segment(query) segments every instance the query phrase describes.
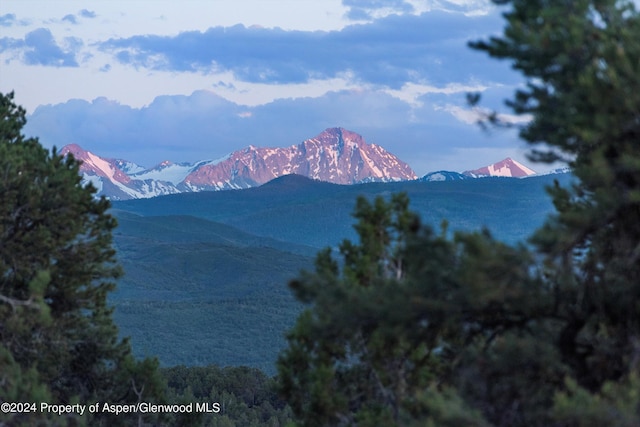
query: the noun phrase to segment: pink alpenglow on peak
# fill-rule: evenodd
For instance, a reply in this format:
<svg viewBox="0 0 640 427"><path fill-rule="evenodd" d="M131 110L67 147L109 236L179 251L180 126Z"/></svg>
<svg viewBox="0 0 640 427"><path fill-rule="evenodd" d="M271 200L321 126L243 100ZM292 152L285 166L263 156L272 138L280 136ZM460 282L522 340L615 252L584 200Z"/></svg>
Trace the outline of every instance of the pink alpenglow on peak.
<svg viewBox="0 0 640 427"><path fill-rule="evenodd" d="M477 169L463 172L463 174L474 178L488 176L512 177L521 178L536 175L535 171L510 158L506 158L506 159L490 165Z"/></svg>
<svg viewBox="0 0 640 427"><path fill-rule="evenodd" d="M187 177L184 183L197 190L216 189L222 183L227 183L233 188L244 188L250 186L260 185L283 175L296 174L317 180L340 184L351 184L374 181L398 181L415 179L416 175L408 165L378 145L366 143L359 134L340 128L331 128L324 131L314 138L308 139L299 144L284 148L264 148L251 146L233 153L225 160L219 163L202 167Z"/></svg>
<svg viewBox="0 0 640 427"><path fill-rule="evenodd" d="M98 190L98 194L114 200L141 198L184 192L210 191L247 188L257 186L284 175L295 174L322 181L340 184L350 184L378 181L382 182L410 180L416 179L416 175L408 165L378 145L366 143L362 136L341 128L329 128L315 137L286 148L266 148L251 145L217 160L207 160L194 163L173 163L165 161L150 169L122 160L102 158L74 144L66 146L61 150L62 155L70 153L83 162L80 169L85 182L91 182Z"/></svg>
<svg viewBox="0 0 640 427"><path fill-rule="evenodd" d="M59 154L67 156L70 152L76 159L81 161L80 172L84 174L108 178L114 180L125 183L129 182L130 178L120 169L119 165L123 162L115 159L103 158L83 149L78 144L70 144L63 147Z"/></svg>
<svg viewBox="0 0 640 427"><path fill-rule="evenodd" d="M60 155L65 155L72 154L77 160L81 161L80 170L83 180L85 184L91 183L97 190L97 195L106 197L115 200L122 200L145 197L149 197L143 182L132 179L131 174L144 169L140 166L126 160L105 158L96 155L89 151L82 149L78 144L68 144L60 150ZM169 194L176 191L169 189L165 194Z"/></svg>

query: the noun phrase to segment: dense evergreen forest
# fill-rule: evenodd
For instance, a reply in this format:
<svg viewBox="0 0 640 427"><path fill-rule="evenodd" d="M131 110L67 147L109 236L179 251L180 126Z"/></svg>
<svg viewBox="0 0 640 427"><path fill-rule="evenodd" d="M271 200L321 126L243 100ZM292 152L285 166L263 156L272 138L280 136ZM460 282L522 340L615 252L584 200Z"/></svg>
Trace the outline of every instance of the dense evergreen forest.
<svg viewBox="0 0 640 427"><path fill-rule="evenodd" d="M505 34L471 44L472 48L513 65L527 81L507 104L515 113L532 117L520 130L520 137L532 145L532 159L541 162L564 161L571 167L578 182L563 186L557 183L548 190L556 210L526 243L501 242L486 230L450 233L446 221L439 230L427 225L411 209L407 194L358 200L354 210L356 238L318 253L313 271L302 272L289 284L294 295L304 307L277 362L277 374L273 379L253 368L216 366L160 368L155 358L134 358L129 340L120 338L107 299L121 273L111 237L117 225L107 200L94 198L95 189L81 184L78 161L44 149L36 139L22 135L26 112L14 102L13 93L0 96L0 425L160 425L459 426L640 426L640 71L640 16L631 2L608 0L495 0L505 8ZM496 113L485 115L488 125L510 126ZM168 403L177 410L139 411L131 408L161 408ZM470 104L479 105L480 95L469 94Z"/></svg>

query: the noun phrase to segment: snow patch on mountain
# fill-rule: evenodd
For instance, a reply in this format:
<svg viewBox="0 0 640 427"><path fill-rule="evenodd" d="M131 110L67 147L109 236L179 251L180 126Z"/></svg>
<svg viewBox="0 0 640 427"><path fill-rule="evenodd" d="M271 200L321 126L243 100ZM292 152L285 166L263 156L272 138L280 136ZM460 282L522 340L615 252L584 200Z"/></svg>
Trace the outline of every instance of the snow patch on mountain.
<svg viewBox="0 0 640 427"><path fill-rule="evenodd" d="M418 181L429 182L454 181L462 180L466 179L470 179L470 177L457 172L447 171L442 170L440 171L432 172L427 174L418 180Z"/></svg>
<svg viewBox="0 0 640 427"><path fill-rule="evenodd" d="M169 182L176 186L183 181L194 169L194 165L186 163L179 163L175 164L173 163L165 164L164 162L153 168L129 175L131 178L141 180L159 180Z"/></svg>
<svg viewBox="0 0 640 427"><path fill-rule="evenodd" d="M86 182L91 182L100 189L98 194L114 199L145 198L182 192L211 191L248 188L260 185L283 175L296 174L318 180L342 184L351 184L365 182L413 180L417 177L408 165L380 146L366 143L360 135L342 128L329 128L315 137L286 148L263 148L252 145L216 160L209 160L192 163L174 163L166 161L150 169L145 169L134 163L124 160L103 158L83 149L76 144L63 147L62 154L70 153L82 162L80 170Z"/></svg>
<svg viewBox="0 0 640 427"><path fill-rule="evenodd" d="M135 163L128 161L120 159L116 159L115 164L121 171L128 175L131 175L146 170L146 168Z"/></svg>
<svg viewBox="0 0 640 427"><path fill-rule="evenodd" d="M514 177L521 178L536 175L535 171L510 158L507 158L499 162L477 169L463 172L463 174L474 178L487 176L510 177Z"/></svg>

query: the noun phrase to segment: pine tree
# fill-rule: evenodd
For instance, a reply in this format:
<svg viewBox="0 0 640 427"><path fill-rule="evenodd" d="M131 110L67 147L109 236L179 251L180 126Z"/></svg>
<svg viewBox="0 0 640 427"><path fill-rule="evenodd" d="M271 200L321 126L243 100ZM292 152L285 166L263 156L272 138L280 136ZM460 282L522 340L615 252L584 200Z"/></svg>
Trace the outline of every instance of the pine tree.
<svg viewBox="0 0 640 427"><path fill-rule="evenodd" d="M281 389L299 420L305 425L359 425L366 426L389 425L484 425L482 417L468 407L448 385L458 348L476 332L464 329L464 289L458 283L456 263L460 262L455 244L442 235L435 235L431 228L422 226L417 216L408 209L408 199L405 194L395 194L388 202L379 196L372 203L362 197L358 199L354 213L359 242L344 241L340 246L341 262L336 261L330 249L320 252L316 261L316 271L304 273L290 285L297 298L308 306L288 336L289 346L281 355L278 362Z"/></svg>
<svg viewBox="0 0 640 427"><path fill-rule="evenodd" d="M109 201L94 198L95 188L81 185L78 161L71 156L62 157L53 149L50 153L40 145L37 139L24 137L21 131L26 122L25 110L14 103L11 94L0 95L0 358L4 368L0 374L0 400L58 403L92 403L98 401L115 403L135 399L132 390L144 390L149 399L162 396L154 366L133 360L128 341L120 339L111 318L112 310L107 304L107 294L114 289L114 281L121 273L111 243L111 233L116 225L115 219L107 213ZM65 424L67 419L54 416L50 421ZM18 422L10 413L5 415L13 424Z"/></svg>
<svg viewBox="0 0 640 427"><path fill-rule="evenodd" d="M510 60L526 79L526 87L519 90L507 104L516 114L529 114L533 119L520 130L521 137L535 147L531 159L544 162L567 161L578 181L566 189L557 184L549 190L557 211L531 239L543 258L549 295L553 296L546 319L556 325L552 335L559 358L567 369L567 380L557 391L555 417L564 425L636 425L640 420L640 410L632 405L624 406L632 395L637 403L640 350L640 159L640 17L632 2L609 0L546 1L514 0L494 3L511 6L504 15L507 23L503 36L471 44L495 58Z"/></svg>
<svg viewBox="0 0 640 427"><path fill-rule="evenodd" d="M534 160L543 161L566 160L579 180L571 189L557 185L550 190L557 212L535 236L534 241L546 258L550 280L555 285L558 302L556 315L565 322L557 340L563 359L574 371L579 384L593 391L598 389L606 380L617 380L634 368L640 355L640 315L637 302L640 297L640 145L640 16L631 2L610 0L544 1L515 0L495 2L512 6L505 14L507 25L503 36L471 45L497 58L509 59L527 80L527 88L519 90L508 104L517 114L531 114L533 118L521 131L521 137L531 144L544 146L533 153Z"/></svg>

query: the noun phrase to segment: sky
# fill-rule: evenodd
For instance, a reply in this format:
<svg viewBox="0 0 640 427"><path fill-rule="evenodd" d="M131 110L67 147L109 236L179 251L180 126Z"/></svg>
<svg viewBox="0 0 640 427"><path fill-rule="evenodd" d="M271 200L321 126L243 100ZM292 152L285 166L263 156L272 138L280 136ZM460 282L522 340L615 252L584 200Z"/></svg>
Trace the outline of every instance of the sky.
<svg viewBox="0 0 640 427"><path fill-rule="evenodd" d="M217 158L250 145L265 147L287 147L313 137L329 127L342 127L361 134L367 142L379 144L409 164L419 176L438 170L465 171L511 157L542 173L551 167L526 161L527 146L518 139L516 130L482 129L476 122L479 114L467 106L466 93L482 93L482 107L500 110L515 123L526 123L526 118L511 116L503 103L525 81L506 64L469 48L467 42L501 34L504 24L501 10L486 0L275 0L93 1L3 0L0 4L0 92L15 91L15 101L28 110L27 136L37 136L46 148L75 143L103 157L123 158L150 168L161 161L186 162Z"/></svg>

